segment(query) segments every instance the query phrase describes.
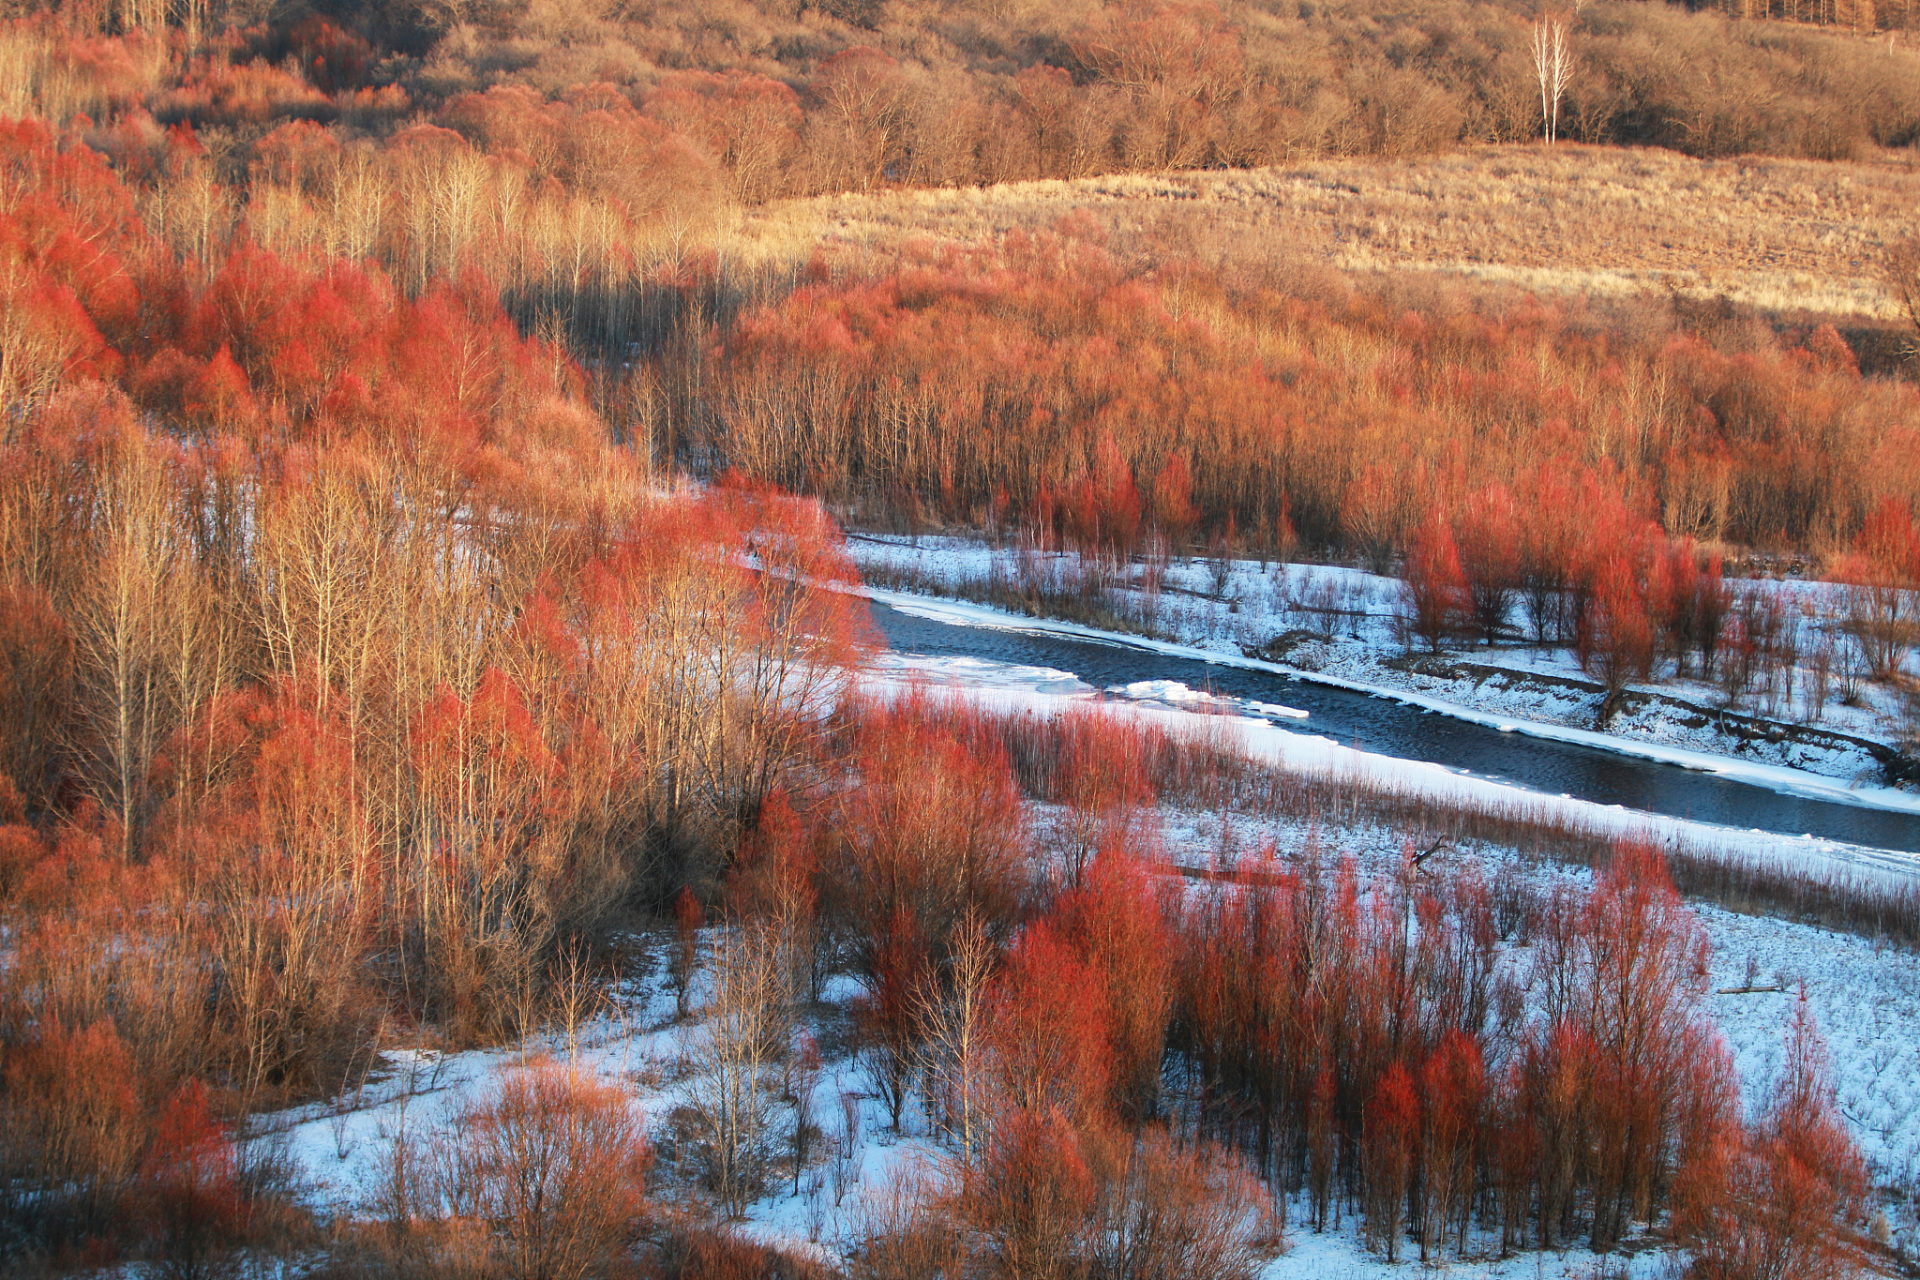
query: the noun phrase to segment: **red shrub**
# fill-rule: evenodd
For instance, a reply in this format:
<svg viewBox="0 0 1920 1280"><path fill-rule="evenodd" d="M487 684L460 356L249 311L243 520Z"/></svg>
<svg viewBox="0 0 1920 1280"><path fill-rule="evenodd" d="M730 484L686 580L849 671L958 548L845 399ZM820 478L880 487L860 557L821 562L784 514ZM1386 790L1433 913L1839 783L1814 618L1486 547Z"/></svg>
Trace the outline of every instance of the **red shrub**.
<svg viewBox="0 0 1920 1280"><path fill-rule="evenodd" d="M213 1115L204 1085L196 1079L183 1083L163 1105L155 1123L154 1136L143 1167L148 1222L161 1258L163 1273L181 1280L198 1280L213 1273L219 1259L239 1242L246 1228L247 1206L239 1179L236 1150L225 1125Z"/></svg>
<svg viewBox="0 0 1920 1280"><path fill-rule="evenodd" d="M1602 557L1593 574L1591 598L1580 617L1575 646L1583 670L1600 680L1607 690L1599 718L1603 726L1616 708L1620 695L1631 681L1650 676L1654 653L1654 636L1639 565L1632 553L1616 551Z"/></svg>
<svg viewBox="0 0 1920 1280"><path fill-rule="evenodd" d="M47 1018L30 1040L0 1047L0 1164L9 1183L46 1199L42 1220L57 1233L108 1233L124 1213L124 1199L134 1183L148 1135L149 1114L139 1091L139 1074L125 1045L110 1023L100 1022L73 1031Z"/></svg>
<svg viewBox="0 0 1920 1280"><path fill-rule="evenodd" d="M1473 1037L1454 1028L1445 1034L1438 1049L1428 1058L1420 1073L1422 1127L1419 1164L1420 1228L1422 1259L1438 1259L1450 1233L1454 1233L1464 1254L1482 1143L1486 1086L1480 1048Z"/></svg>
<svg viewBox="0 0 1920 1280"><path fill-rule="evenodd" d="M1058 1110L1015 1107L1006 1112L995 1127L980 1164L965 1188L964 1206L967 1221L983 1236L1003 1275L1053 1277L1073 1275L1087 1247L1098 1190L1077 1130Z"/></svg>
<svg viewBox="0 0 1920 1280"><path fill-rule="evenodd" d="M1439 651L1442 641L1460 632L1472 614L1473 603L1450 525L1437 508L1415 533L1404 565L1400 623L1410 646L1414 638L1424 641L1434 653Z"/></svg>
<svg viewBox="0 0 1920 1280"><path fill-rule="evenodd" d="M539 1061L507 1072L497 1098L468 1112L447 1142L441 1173L445 1204L456 1214L492 1224L505 1272L531 1280L573 1280L601 1272L624 1253L646 1209L643 1180L652 1158L641 1120L626 1092L556 1063Z"/></svg>
<svg viewBox="0 0 1920 1280"><path fill-rule="evenodd" d="M1367 1097L1362 1138L1362 1175L1365 1185L1365 1225L1368 1241L1391 1262L1396 1260L1405 1231L1405 1212L1420 1141L1420 1106L1413 1078L1404 1066L1396 1063L1389 1069Z"/></svg>
<svg viewBox="0 0 1920 1280"><path fill-rule="evenodd" d="M1764 1117L1750 1134L1729 1121L1719 1125L1684 1174L1675 1226L1694 1253L1696 1269L1703 1280L1739 1280L1756 1275L1832 1280L1859 1273L1859 1255L1848 1229L1862 1212L1870 1184L1863 1161L1835 1107L1824 1045L1802 995L1792 1012L1787 1029L1786 1060Z"/></svg>
<svg viewBox="0 0 1920 1280"><path fill-rule="evenodd" d="M1503 485L1493 485L1471 495L1455 523L1455 535L1467 593L1470 625L1484 643L1492 644L1505 630L1523 580L1521 518L1511 495Z"/></svg>
<svg viewBox="0 0 1920 1280"><path fill-rule="evenodd" d="M1150 869L1110 846L1096 859L1084 884L1057 901L1051 918L1061 937L1097 976L1105 992L1113 1089L1109 1104L1115 1115L1135 1123L1151 1118L1157 1111L1168 1023L1171 1014L1174 949L1161 890Z"/></svg>
<svg viewBox="0 0 1920 1280"><path fill-rule="evenodd" d="M1029 928L1010 951L990 993L987 1028L998 1092L1010 1106L1035 1114L1056 1113L1084 1126L1105 1117L1112 1093L1115 1068L1107 991L1100 972L1081 960L1070 945L1045 921Z"/></svg>

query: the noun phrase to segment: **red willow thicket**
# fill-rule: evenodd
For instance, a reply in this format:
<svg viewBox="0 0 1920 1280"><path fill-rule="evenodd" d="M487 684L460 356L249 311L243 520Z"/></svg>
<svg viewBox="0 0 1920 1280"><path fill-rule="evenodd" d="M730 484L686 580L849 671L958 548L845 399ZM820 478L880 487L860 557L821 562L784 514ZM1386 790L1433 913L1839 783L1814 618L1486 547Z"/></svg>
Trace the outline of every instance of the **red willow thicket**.
<svg viewBox="0 0 1920 1280"><path fill-rule="evenodd" d="M853 707L839 723L814 792L770 803L730 899L744 920L788 921L768 887L776 865L813 884L804 945L849 967L857 981L855 1049L896 1130L922 1124L955 1155L950 1177L863 1246L863 1256L927 1268L933 1240L1022 1272L1098 1267L1135 1226L1161 1223L1142 1254L1205 1238L1203 1274L1231 1276L1277 1229L1270 1212L1300 1202L1316 1230L1357 1218L1381 1253L1415 1250L1428 1261L1501 1248L1616 1247L1638 1222L1667 1222L1700 1241L1722 1220L1801 1250L1838 1250L1859 1205L1858 1158L1835 1125L1808 1027L1792 1032L1794 1118L1743 1129L1731 1062L1706 1012L1707 938L1652 849L1623 844L1590 886L1544 893L1408 854L1396 872L1373 879L1308 847L1297 857L1247 859L1188 890L1153 867L1153 778L1178 795L1199 794L1208 751L1135 735L1126 723L1086 711L1044 724L908 694L892 704ZM1049 841L1023 821L1019 793L1067 810ZM1091 781L1085 764L1104 744L1133 762ZM1073 854L1082 824L1107 832L1088 861Z"/></svg>
<svg viewBox="0 0 1920 1280"><path fill-rule="evenodd" d="M1838 1111L1825 1047L1802 994L1788 1022L1785 1061L1764 1114L1752 1131L1723 1128L1708 1159L1692 1170L1677 1194L1676 1223L1695 1249L1699 1274L1706 1280L1724 1280L1758 1274L1829 1276L1852 1275L1860 1262L1852 1242L1809 1228L1809 1223L1858 1216L1865 1205L1870 1184L1864 1166Z"/></svg>
<svg viewBox="0 0 1920 1280"><path fill-rule="evenodd" d="M1590 483L1571 504L1523 522L1513 515L1517 500L1499 483L1468 495L1452 513L1438 506L1414 532L1403 564L1399 626L1410 647L1417 640L1438 651L1443 641L1524 636L1541 645L1571 644L1584 669L1605 685L1602 721L1611 715L1625 686L1667 664L1674 673L1718 683L1732 702L1751 689L1785 689L1788 704L1805 634L1784 600L1757 587L1739 591L1723 579L1720 555L1668 537L1656 522L1637 516L1603 486ZM1890 496L1868 513L1854 537L1830 561L1839 582L1831 628L1816 628L1815 669L1836 659L1863 676L1900 686L1920 618L1920 540L1906 502ZM1816 684L1810 691L1816 707L1826 692Z"/></svg>
<svg viewBox="0 0 1920 1280"><path fill-rule="evenodd" d="M1062 730L1082 747L1020 763L1018 735L991 717L911 691L893 704L849 708L812 820L791 824L789 808L770 810L786 841L822 851L813 862L821 920L813 945L842 954L864 989L854 1008L857 1051L897 1130L921 1116L958 1154L947 1186L861 1246L882 1275L922 1275L942 1257L973 1254L1000 1274L1165 1273L1225 1278L1247 1275L1271 1239L1263 1192L1227 1148L1168 1131L1163 1072L1178 969L1170 885L1128 851L1151 846L1142 816L1154 803L1140 763L1104 771L1093 764L1104 746L1126 752L1126 729L1115 721L1077 717ZM1029 829L1019 799L1036 785L1060 797L1074 827L1101 831L1101 850L1088 860L1075 855L1069 830L1054 854Z"/></svg>
<svg viewBox="0 0 1920 1280"><path fill-rule="evenodd" d="M1305 1190L1313 1226L1326 1227L1357 1208L1376 1247L1391 1258L1411 1235L1424 1261L1470 1250L1476 1225L1513 1247L1559 1247L1580 1236L1600 1250L1694 1194L1717 1167L1726 1144L1770 1139L1742 1137L1731 1064L1702 1007L1707 942L1652 851L1623 846L1589 893L1558 892L1527 915L1530 968L1499 963L1501 937L1489 888L1473 874L1432 874L1410 859L1397 878L1362 886L1350 864L1284 869L1193 902L1175 926L1183 940L1170 1046L1191 1124L1243 1149L1275 1185ZM1857 1156L1835 1154L1805 1173L1770 1167L1733 1191L1716 1182L1713 1213L1753 1214L1785 1176L1834 1190L1799 1200L1794 1228L1822 1240L1852 1212Z"/></svg>
<svg viewBox="0 0 1920 1280"><path fill-rule="evenodd" d="M135 217L135 198L97 155L30 123L0 127L0 368L7 404L0 438L0 902L9 941L0 1018L0 1157L9 1211L45 1244L109 1230L144 1185L175 1224L214 1213L150 1114L186 1078L212 1081L223 1110L341 1086L382 1024L424 1020L455 1042L516 1033L538 1016L570 946L597 946L615 915L688 889L710 897L743 827L813 746L867 635L838 535L817 506L744 481L672 492L581 403L581 375L558 349L522 336L473 277L406 296L375 268L242 246L218 262L185 263Z"/></svg>
<svg viewBox="0 0 1920 1280"><path fill-rule="evenodd" d="M1849 540L1886 500L1910 509L1917 492L1913 388L1862 378L1827 337L1732 355L1683 332L1635 336L1543 302L1415 316L1373 295L1276 277L1236 279L1166 266L1137 269L1068 229L971 250L928 250L888 275L826 277L735 321L699 375L707 418L695 425L698 443L758 477L818 494L870 520L1018 527L1110 556L1142 553L1157 536L1189 550L1228 535L1237 549L1278 554L1294 545L1351 551L1387 568L1439 501L1476 579L1519 593L1536 573L1638 541L1648 521L1674 540L1830 551ZM1483 635L1501 629L1498 594L1458 605ZM1546 616L1535 622L1570 640L1572 627Z"/></svg>
<svg viewBox="0 0 1920 1280"><path fill-rule="evenodd" d="M1437 652L1445 641L1484 643L1522 637L1542 645L1571 645L1583 668L1605 685L1604 721L1629 682L1651 676L1657 663L1670 663L1675 673L1713 680L1719 667L1746 660L1735 695L1754 682L1753 664L1783 659L1779 619L1769 619L1770 631L1751 619L1771 602L1749 594L1736 611L1733 589L1723 580L1720 555L1668 537L1657 522L1634 513L1615 490L1590 478L1577 494L1538 474L1516 495L1500 482L1466 494L1453 509L1437 505L1413 532L1400 572L1403 580L1398 624L1410 647L1417 641ZM1551 503L1522 519L1518 510L1532 501ZM1905 592L1889 592L1894 612L1905 606ZM1905 510L1890 499L1881 511Z"/></svg>
<svg viewBox="0 0 1920 1280"><path fill-rule="evenodd" d="M711 359L662 379L701 389L697 449L771 481L818 494L858 519L906 528L955 523L1078 552L1079 573L1020 583L1015 596L1054 595L1066 580L1097 597L1130 561L1181 551L1286 556L1296 549L1355 556L1406 578L1401 621L1410 646L1523 638L1570 647L1605 690L1604 719L1628 685L1663 667L1721 685L1735 701L1754 688L1790 701L1804 633L1770 596L1736 595L1721 578L1720 547L1811 550L1848 582L1840 631L1822 641L1829 666L1838 641L1878 680L1898 680L1911 644L1920 574L1911 510L1919 492L1913 388L1862 378L1830 334L1733 355L1677 331L1638 337L1543 304L1425 317L1390 310L1379 298L1327 289L1290 297L1288 280L1242 282L1163 266L1139 270L1066 230L971 251L930 250L888 276L827 278L735 320Z"/></svg>

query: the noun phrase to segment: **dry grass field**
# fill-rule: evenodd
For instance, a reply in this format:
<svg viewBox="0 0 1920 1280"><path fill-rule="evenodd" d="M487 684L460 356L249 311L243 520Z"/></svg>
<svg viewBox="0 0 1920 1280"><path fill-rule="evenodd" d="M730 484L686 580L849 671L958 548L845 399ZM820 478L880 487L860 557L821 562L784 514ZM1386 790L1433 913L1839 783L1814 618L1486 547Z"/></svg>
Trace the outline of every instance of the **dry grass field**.
<svg viewBox="0 0 1920 1280"><path fill-rule="evenodd" d="M865 251L916 238L972 242L1010 229L1045 227L1070 214L1091 219L1121 246L1170 243L1219 261L1292 260L1355 272L1427 272L1473 277L1545 292L1616 296L1647 291L1718 297L1770 312L1819 314L1871 323L1901 318L1879 268L1887 244L1920 230L1920 168L1911 156L1841 164L1765 158L1701 160L1653 149L1523 145L1478 148L1416 161L1329 161L1251 171L1195 172L837 196L775 203L743 217L734 244L745 256L777 258L812 249Z"/></svg>

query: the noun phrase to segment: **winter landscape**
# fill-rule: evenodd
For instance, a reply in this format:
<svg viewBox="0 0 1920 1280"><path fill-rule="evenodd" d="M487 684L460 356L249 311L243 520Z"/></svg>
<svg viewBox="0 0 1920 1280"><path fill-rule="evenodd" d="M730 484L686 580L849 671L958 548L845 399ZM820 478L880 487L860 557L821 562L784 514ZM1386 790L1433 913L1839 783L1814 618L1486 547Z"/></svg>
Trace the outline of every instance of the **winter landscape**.
<svg viewBox="0 0 1920 1280"><path fill-rule="evenodd" d="M0 0L0 1274L31 1280L1267 1280L1441 1274L1523 1280L1815 1280L1920 1274L1920 14L1912 0L1435 0Z"/></svg>

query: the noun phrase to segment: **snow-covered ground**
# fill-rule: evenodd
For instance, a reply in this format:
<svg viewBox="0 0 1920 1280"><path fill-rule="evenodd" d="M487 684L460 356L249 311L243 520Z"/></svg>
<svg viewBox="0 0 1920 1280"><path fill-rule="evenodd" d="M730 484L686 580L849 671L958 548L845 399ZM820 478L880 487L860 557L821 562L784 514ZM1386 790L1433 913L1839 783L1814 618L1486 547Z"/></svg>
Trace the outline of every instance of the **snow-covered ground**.
<svg viewBox="0 0 1920 1280"><path fill-rule="evenodd" d="M1788 992L1709 996L1710 1009L1730 1045L1748 1104L1758 1106L1779 1066L1785 1017L1801 983L1830 1043L1842 1107L1880 1183L1897 1241L1911 1245L1919 1235L1912 1213L1920 1156L1920 956L1875 949L1872 943L1782 922L1700 910L1715 946L1713 988L1745 986L1751 956L1762 986L1784 979ZM358 1094L266 1118L274 1140L285 1141L315 1208L329 1215L372 1217L396 1137L424 1138L456 1128L463 1111L490 1098L503 1071L535 1052L546 1052L629 1092L659 1138L693 1088L683 1056L701 1032L697 1021L676 1027L665 985L664 939L651 975L634 984L617 1016L600 1016L582 1029L572 1049L555 1035L524 1047L448 1054L409 1050L388 1053L381 1075ZM945 1154L916 1121L896 1136L860 1065L843 1057L826 1064L814 1105L829 1150L845 1135L843 1096L852 1100L856 1136L847 1170L837 1179L828 1153L802 1177L798 1192L785 1180L752 1206L744 1229L768 1242L833 1258L859 1230L893 1178L912 1166L938 1168ZM1353 1229L1320 1235L1294 1225L1288 1232L1289 1251L1268 1266L1266 1277L1398 1275L1365 1250ZM1472 1264L1470 1274L1505 1277L1580 1277L1601 1274L1601 1259L1581 1250ZM1606 1259L1604 1275L1652 1278L1672 1274L1672 1257L1656 1252ZM1304 1220L1304 1206L1295 1203L1288 1214L1295 1225Z"/></svg>
<svg viewBox="0 0 1920 1280"><path fill-rule="evenodd" d="M1759 1106L1780 1064L1784 1019L1802 986L1831 1047L1840 1103L1881 1185L1897 1242L1920 1244L1914 1208L1920 1185L1920 955L1786 921L1698 908L1715 951L1710 1011L1729 1042L1749 1106ZM689 1102L694 1085L687 1058L702 1034L698 1019L677 1026L666 978L668 939L657 938L611 1004L569 1044L553 1036L528 1046L442 1055L423 1048L389 1051L377 1076L359 1094L267 1117L268 1140L284 1141L316 1209L351 1216L372 1214L396 1137L445 1131L496 1088L500 1073L530 1051L551 1053L629 1091L658 1139L670 1137L673 1114ZM772 1242L834 1259L903 1171L939 1166L943 1152L917 1121L896 1136L858 1063L829 1053L813 1107L829 1151L846 1137L846 1115L854 1116L853 1139L839 1168L827 1152L802 1178L798 1193L785 1181L751 1207L745 1229ZM1366 756L1333 743L1280 732L1255 716L1226 721L1178 686L1139 689L1123 710L1180 731L1218 733L1227 722L1249 751L1325 768L1375 771L1399 784L1480 794L1495 784L1431 766ZM1329 852L1355 854L1368 872L1384 871L1399 854L1401 835L1374 827L1332 832L1202 813L1168 813L1164 820L1165 851L1172 862L1211 863L1228 850L1249 854L1270 842L1285 857L1313 839ZM1066 673L968 660L930 661L891 657L866 678L878 690L940 680L955 694L1009 709L1051 712L1095 692ZM1653 1251L1601 1259L1581 1251L1452 1265L1463 1273L1500 1277L1669 1276L1678 1271L1670 1253ZM1289 1248L1264 1274L1369 1279L1402 1273L1367 1253L1353 1229L1319 1235L1294 1225ZM1447 851L1446 859L1485 859L1489 876L1510 861L1542 883L1584 880L1585 871L1523 861L1508 850L1475 847ZM853 984L842 978L829 986L827 1007L809 1013L823 1045L840 1044ZM1644 817L1587 805L1595 821L1644 822ZM1784 991L1720 995L1719 988L1774 985ZM1738 834L1710 828L1687 836L1737 841Z"/></svg>
<svg viewBox="0 0 1920 1280"><path fill-rule="evenodd" d="M1811 697L1818 684L1806 670L1797 671L1793 691L1749 692L1732 708L1723 689L1694 680L1666 679L1631 688L1655 696L1621 710L1603 733L1593 730L1601 695L1569 650L1510 645L1452 650L1438 662L1409 662L1395 625L1399 581L1340 566L1228 561L1183 561L1157 569L1151 589L1141 589L1147 570L1138 564L1102 593L1111 611L1136 627L1135 641L1172 654L1262 668L1349 689L1398 697L1412 705L1506 729L1609 749L1733 776L1782 791L1836 801L1920 812L1920 793L1886 786L1882 766L1868 751L1839 741L1756 740L1723 731L1721 709L1882 743L1902 732L1907 707L1896 691L1860 683L1857 706L1841 705L1833 682L1816 708ZM1075 557L993 547L977 539L929 537L912 540L861 535L848 544L879 599L906 609L928 609L927 594L948 598L938 617L980 625L1014 616L988 606L959 603L995 583L1069 581L1079 571ZM1756 580L1738 587L1774 593L1809 628L1833 609L1830 584ZM1022 619L1061 633L1111 637L1113 632L1056 620ZM1277 662L1253 659L1284 636Z"/></svg>
<svg viewBox="0 0 1920 1280"><path fill-rule="evenodd" d="M1914 1240L1911 1194L1920 1159L1920 959L1908 954L1874 954L1871 944L1786 924L1702 911L1716 947L1715 988L1745 985L1748 955L1756 958L1763 985L1784 976L1788 994L1710 995L1711 1010L1729 1041L1749 1103L1762 1099L1780 1061L1783 1020L1801 982L1830 1042L1843 1109L1888 1196L1891 1222L1905 1241ZM357 1095L267 1118L274 1139L286 1142L314 1207L329 1215L372 1216L396 1137L423 1139L455 1128L463 1111L490 1098L503 1070L544 1051L630 1093L658 1136L691 1089L682 1058L699 1026L673 1026L662 973L657 973L619 1018L601 1017L583 1028L573 1052L555 1036L530 1046L442 1055L423 1050L388 1053L382 1075ZM746 1228L769 1242L835 1256L894 1177L913 1164L937 1168L944 1154L915 1122L895 1136L859 1065L844 1059L827 1064L815 1104L829 1147L845 1133L841 1097L852 1097L857 1117L854 1152L838 1204L831 1155L804 1174L798 1194L787 1181L752 1206ZM1295 1226L1289 1233L1290 1251L1267 1269L1269 1277L1394 1274L1365 1251L1351 1230L1321 1236ZM1525 1256L1474 1274L1517 1276L1593 1276L1598 1259L1577 1249L1564 1255ZM1667 1259L1645 1254L1625 1273L1611 1259L1607 1275L1661 1276ZM1302 1221L1302 1206L1294 1205L1289 1217Z"/></svg>

